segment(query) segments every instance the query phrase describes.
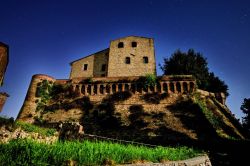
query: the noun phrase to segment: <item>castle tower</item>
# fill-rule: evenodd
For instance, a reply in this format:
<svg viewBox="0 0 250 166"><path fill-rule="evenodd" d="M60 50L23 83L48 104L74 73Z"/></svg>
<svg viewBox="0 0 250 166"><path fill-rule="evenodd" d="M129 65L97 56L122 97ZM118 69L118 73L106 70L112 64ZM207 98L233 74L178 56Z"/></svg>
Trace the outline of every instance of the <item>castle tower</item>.
<svg viewBox="0 0 250 166"><path fill-rule="evenodd" d="M109 56L108 67L108 77L119 77L140 76L144 76L147 74L156 74L155 56L154 49L154 42L152 38L141 37L133 36L130 36L126 37L111 41L110 46Z"/></svg>
<svg viewBox="0 0 250 166"><path fill-rule="evenodd" d="M101 51L95 53L84 57L70 63L71 67L70 79L74 78L89 77L123 77L140 76L144 76L147 74L156 74L155 54L154 49L154 42L152 38L141 37L133 36L126 37L113 40L110 43L110 47Z"/></svg>

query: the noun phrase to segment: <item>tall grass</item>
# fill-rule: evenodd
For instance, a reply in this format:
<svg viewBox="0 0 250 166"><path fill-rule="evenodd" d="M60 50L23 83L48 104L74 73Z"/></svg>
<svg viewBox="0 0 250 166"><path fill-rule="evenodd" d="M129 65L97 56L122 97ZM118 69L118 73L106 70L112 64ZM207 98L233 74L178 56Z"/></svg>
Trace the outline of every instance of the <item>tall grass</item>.
<svg viewBox="0 0 250 166"><path fill-rule="evenodd" d="M15 123L16 127L21 127L24 131L29 132L35 132L45 136L50 136L54 135L54 134L56 131L56 129L50 128L45 128L39 127L35 125L19 121L16 121Z"/></svg>
<svg viewBox="0 0 250 166"><path fill-rule="evenodd" d="M22 165L26 166L31 165L62 165L65 161L72 160L76 161L78 165L100 165L106 160L113 160L117 164L128 163L135 160L145 160L155 162L159 162L162 160L180 160L185 159L196 156L201 152L187 147L171 148L165 148L163 147L151 148L140 146L127 145L123 145L115 143L103 142L92 142L88 141L80 142L75 141L73 142L59 142L50 145L42 143L38 143L34 141L30 140L20 140L14 140L6 144L0 144L0 163L3 165Z"/></svg>

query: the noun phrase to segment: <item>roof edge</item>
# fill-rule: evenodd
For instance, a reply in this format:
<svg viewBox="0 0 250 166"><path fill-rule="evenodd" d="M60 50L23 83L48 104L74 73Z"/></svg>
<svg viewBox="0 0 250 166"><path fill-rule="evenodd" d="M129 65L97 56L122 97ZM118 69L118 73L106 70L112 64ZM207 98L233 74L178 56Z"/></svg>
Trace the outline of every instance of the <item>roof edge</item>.
<svg viewBox="0 0 250 166"><path fill-rule="evenodd" d="M119 40L124 38L133 37L141 38L150 39L155 39L153 38L140 36L130 35L131 36L121 37L110 41L112 41Z"/></svg>
<svg viewBox="0 0 250 166"><path fill-rule="evenodd" d="M73 61L69 63L71 65L75 62L86 58L94 55L95 54L97 54L103 52L107 50L109 50L109 48L105 48L107 49L104 49L100 51L96 52L86 56Z"/></svg>

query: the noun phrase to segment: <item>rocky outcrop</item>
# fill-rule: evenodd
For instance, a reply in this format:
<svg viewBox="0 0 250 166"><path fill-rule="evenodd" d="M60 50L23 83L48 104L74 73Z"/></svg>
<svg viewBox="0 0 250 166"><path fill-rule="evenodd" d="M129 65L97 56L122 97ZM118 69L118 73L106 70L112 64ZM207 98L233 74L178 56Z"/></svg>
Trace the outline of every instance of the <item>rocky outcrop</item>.
<svg viewBox="0 0 250 166"><path fill-rule="evenodd" d="M47 136L34 132L28 132L24 131L21 127L15 128L12 126L8 125L4 125L0 127L0 143L6 143L10 141L10 140L17 139L33 139L37 141L37 142L48 143L46 144L51 144L57 141L58 139L58 134L56 134L52 136Z"/></svg>

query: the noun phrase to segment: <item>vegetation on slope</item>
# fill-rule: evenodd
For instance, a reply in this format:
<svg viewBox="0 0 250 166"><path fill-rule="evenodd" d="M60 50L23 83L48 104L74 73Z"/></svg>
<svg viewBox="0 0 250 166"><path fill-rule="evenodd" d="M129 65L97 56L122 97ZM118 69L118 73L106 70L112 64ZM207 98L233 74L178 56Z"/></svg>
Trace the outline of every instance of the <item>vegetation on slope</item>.
<svg viewBox="0 0 250 166"><path fill-rule="evenodd" d="M128 163L135 161L145 161L158 162L170 160L181 160L189 158L196 156L202 152L189 148L185 147L173 148L164 148L162 147L150 148L139 146L128 145L124 145L106 142L92 142L86 141L82 142L58 142L54 144L50 145L29 140L23 140L20 139L11 141L7 144L0 144L0 163L4 165L59 165L63 165L67 161L71 160L76 161L77 164L82 165L99 165L105 163L103 162L112 161L117 164Z"/></svg>
<svg viewBox="0 0 250 166"><path fill-rule="evenodd" d="M194 94L194 103L195 103L199 106L201 111L202 111L206 118L210 123L213 127L218 135L222 138L233 139L243 139L245 138L244 134L245 135L244 131L242 131L242 126L240 126L239 122L236 122L236 119L230 114L229 110L226 110L226 108L223 108L220 103L216 101L216 99L209 97L201 98L198 94Z"/></svg>

